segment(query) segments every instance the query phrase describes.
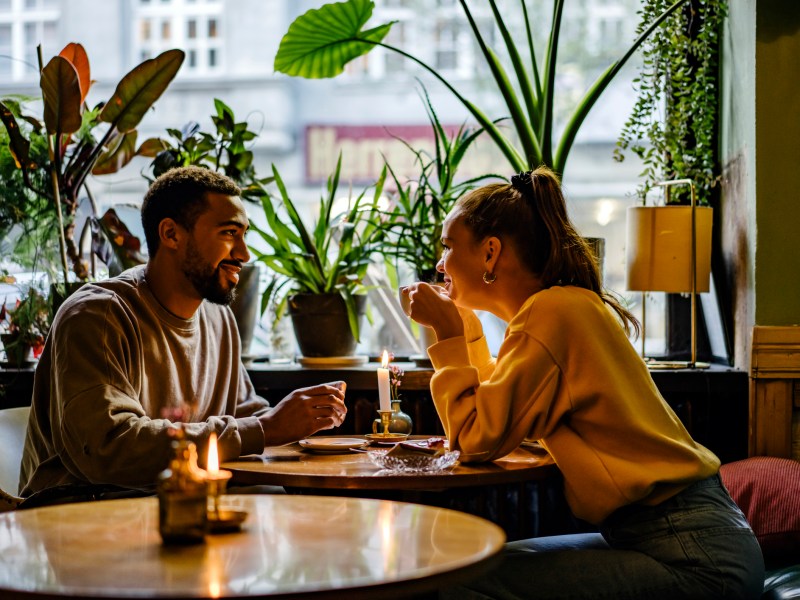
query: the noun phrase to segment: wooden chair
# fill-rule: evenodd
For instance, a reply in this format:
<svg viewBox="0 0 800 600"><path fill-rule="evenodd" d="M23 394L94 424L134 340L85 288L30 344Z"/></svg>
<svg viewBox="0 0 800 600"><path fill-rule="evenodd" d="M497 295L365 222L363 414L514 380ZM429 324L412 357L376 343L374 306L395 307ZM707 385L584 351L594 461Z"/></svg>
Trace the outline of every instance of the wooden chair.
<svg viewBox="0 0 800 600"><path fill-rule="evenodd" d="M14 510L23 500L16 495L19 481L21 461L29 415L30 407L18 407L0 410L0 457L0 512Z"/></svg>

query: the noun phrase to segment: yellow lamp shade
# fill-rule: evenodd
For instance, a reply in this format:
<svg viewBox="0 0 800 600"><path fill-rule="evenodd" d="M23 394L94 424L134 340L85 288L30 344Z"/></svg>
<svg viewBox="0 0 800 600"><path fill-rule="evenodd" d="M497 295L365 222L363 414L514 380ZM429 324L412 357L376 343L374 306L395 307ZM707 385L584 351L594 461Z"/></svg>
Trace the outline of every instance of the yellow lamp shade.
<svg viewBox="0 0 800 600"><path fill-rule="evenodd" d="M684 293L692 291L691 266L692 242L692 206L641 206L627 208L627 231L626 252L627 290ZM696 233L696 292L708 292L710 279L711 238L713 209L709 207L695 207Z"/></svg>

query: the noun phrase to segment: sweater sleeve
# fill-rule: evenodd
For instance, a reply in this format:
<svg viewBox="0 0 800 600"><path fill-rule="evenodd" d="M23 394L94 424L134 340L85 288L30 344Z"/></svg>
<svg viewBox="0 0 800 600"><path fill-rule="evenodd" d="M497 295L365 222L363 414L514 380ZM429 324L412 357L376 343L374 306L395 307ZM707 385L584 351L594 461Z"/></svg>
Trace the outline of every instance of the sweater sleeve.
<svg viewBox="0 0 800 600"><path fill-rule="evenodd" d="M517 332L508 335L495 362L490 366L483 364L483 371L473 364L476 351L463 337L449 339L432 346L429 351L435 370L431 383L432 396L452 448L461 450L464 462L490 461L504 456L516 448L525 439L540 439L546 436L570 407L556 403L560 370L546 349L525 333Z"/></svg>

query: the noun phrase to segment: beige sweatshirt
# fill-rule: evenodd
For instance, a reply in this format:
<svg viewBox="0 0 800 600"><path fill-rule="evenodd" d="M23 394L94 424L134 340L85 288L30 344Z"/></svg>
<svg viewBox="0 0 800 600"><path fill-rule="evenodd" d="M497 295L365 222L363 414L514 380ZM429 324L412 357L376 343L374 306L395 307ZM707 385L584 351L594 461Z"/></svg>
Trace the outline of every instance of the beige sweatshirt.
<svg viewBox="0 0 800 600"><path fill-rule="evenodd" d="M432 346L428 351L436 371L431 381L432 395L452 448L461 450L464 461L489 461L506 455L525 440L539 440L564 474L566 498L575 516L597 524L617 508L630 503L656 504L690 485L719 471L718 457L694 441L658 391L644 363L627 338L617 318L595 293L577 287L553 287L531 296L509 324L496 360L492 359L483 336L468 344L465 337L450 338Z"/></svg>
<svg viewBox="0 0 800 600"><path fill-rule="evenodd" d="M256 395L241 360L237 325L229 308L204 301L191 319L179 319L164 309L152 294L144 278L144 267L136 267L113 279L85 285L64 303L55 319L35 373L31 414L22 463L20 492L24 497L49 487L71 483L113 484L127 487L148 488L167 465L171 438L166 434L171 425L163 410L184 407L187 436L201 447L212 431L218 434L221 460L264 450L264 432L256 416L269 408L269 403Z"/></svg>

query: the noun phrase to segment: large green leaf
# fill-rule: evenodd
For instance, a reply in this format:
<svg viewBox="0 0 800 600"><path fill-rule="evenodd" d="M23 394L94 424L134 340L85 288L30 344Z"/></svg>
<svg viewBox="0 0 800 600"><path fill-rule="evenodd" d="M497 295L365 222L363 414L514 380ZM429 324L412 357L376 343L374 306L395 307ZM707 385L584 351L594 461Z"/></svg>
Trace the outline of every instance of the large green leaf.
<svg viewBox="0 0 800 600"><path fill-rule="evenodd" d="M81 104L81 92L78 73L70 61L60 56L56 56L51 59L42 71L41 82L44 104L44 118L47 131L51 134L58 133L62 134L75 133L81 126L82 120L80 108Z"/></svg>
<svg viewBox="0 0 800 600"><path fill-rule="evenodd" d="M183 50L173 49L165 52L153 59L146 60L131 71L119 82L113 95L104 107L100 115L100 121L110 123L123 133L133 130L139 123L145 114L166 89L177 73L185 57Z"/></svg>
<svg viewBox="0 0 800 600"><path fill-rule="evenodd" d="M328 4L318 9L309 10L294 21L281 41L274 63L274 70L290 75L311 78L324 78L333 77L341 73L348 62L368 52L387 35L394 21L365 31L360 31L372 15L374 4L371 0L349 0L351 1Z"/></svg>
<svg viewBox="0 0 800 600"><path fill-rule="evenodd" d="M127 165L136 154L136 147L137 131L133 131L123 134L118 134L118 137L112 140L108 147L98 158L92 170L92 175L98 175L115 173Z"/></svg>

